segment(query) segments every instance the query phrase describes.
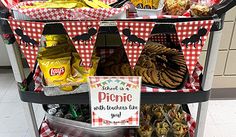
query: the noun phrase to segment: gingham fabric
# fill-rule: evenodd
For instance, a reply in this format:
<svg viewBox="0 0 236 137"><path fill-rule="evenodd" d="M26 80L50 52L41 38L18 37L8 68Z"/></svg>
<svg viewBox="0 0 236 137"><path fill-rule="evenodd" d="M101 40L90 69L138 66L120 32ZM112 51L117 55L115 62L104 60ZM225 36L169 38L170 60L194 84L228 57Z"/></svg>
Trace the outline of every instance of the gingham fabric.
<svg viewBox="0 0 236 137"><path fill-rule="evenodd" d="M122 12L125 12L129 7L129 5L124 5L123 7L119 8L102 8L96 9L88 8L68 9L52 9L46 8L48 9L42 8L32 8L24 9L20 8L20 6L31 5L33 4L33 1L25 1L27 2L22 2L14 6L13 9L14 12L17 11L31 18L31 19L42 20L76 20L91 19L100 20L109 18ZM113 0L107 0L107 2L113 2Z"/></svg>
<svg viewBox="0 0 236 137"><path fill-rule="evenodd" d="M169 42L166 38L167 38L166 34L162 33L156 33L158 34L151 35L149 39L149 41L156 42L160 43L165 45L166 44ZM173 34L169 34L171 39L171 42L175 43L175 45L179 45L179 41L177 36L176 33L171 33Z"/></svg>
<svg viewBox="0 0 236 137"><path fill-rule="evenodd" d="M96 51L98 57L100 57L100 60L98 60L102 63L104 63L106 58L107 57L114 53L116 49L111 48L107 48L101 49L102 48L97 48Z"/></svg>
<svg viewBox="0 0 236 137"><path fill-rule="evenodd" d="M37 45L33 46L28 44L27 48L26 46L26 42L22 42L25 41L23 40L28 41L29 39L37 41L39 43L40 43L40 41L42 33L44 27L44 23L36 22L18 21L12 20L8 20L11 28L12 29L15 36L17 42L29 65L31 71L33 71L35 64L36 59L38 52L38 48L39 44ZM22 30L23 31L23 35L26 35L22 37L21 36L17 35L15 31L17 28ZM26 37L25 40L23 37ZM21 45L20 43L21 40Z"/></svg>
<svg viewBox="0 0 236 137"><path fill-rule="evenodd" d="M92 115L93 115L92 118L93 122L93 126L101 126L105 125L106 127L106 125L111 126L115 126L118 124L114 123L109 123L109 121L101 118L99 117L93 112ZM135 124L136 126L139 122L139 117L138 112L136 112L134 117L130 117L127 119L123 120L124 122L120 124L123 126L130 126Z"/></svg>
<svg viewBox="0 0 236 137"><path fill-rule="evenodd" d="M40 132L40 137L73 137L71 136L64 135L61 133L57 133L55 129L51 129L49 126L50 123L46 120L44 120L41 125ZM186 113L186 118L185 118L188 123L189 130L190 136L190 137L194 137L195 129L196 128L196 124L195 120L191 117L191 115ZM135 130L131 129L129 129L128 131L127 129L127 133L126 131L124 137L134 137L136 133L135 134ZM81 137L91 137L93 136L80 135L82 136L78 136ZM77 132L79 132L78 130ZM116 136L115 134L114 136ZM117 136L119 136L118 134Z"/></svg>
<svg viewBox="0 0 236 137"><path fill-rule="evenodd" d="M33 78L35 85L34 91L37 92L41 92L43 89L43 85L42 87L43 81L43 74L41 70L40 69L39 64L37 64L34 75L33 74Z"/></svg>
<svg viewBox="0 0 236 137"><path fill-rule="evenodd" d="M82 65L86 67L84 68L88 68L90 67L91 59L93 53L94 47L96 40L97 35L99 28L99 22L97 21L79 21L75 22L65 21L67 22L62 22L70 38L72 39L76 37L77 37L79 38L75 40L76 41L72 40L72 41L76 49L80 56L82 61ZM89 38L88 40L81 38L78 37L80 35L80 36L84 34L88 34L89 29L93 29L92 28L96 29L97 33Z"/></svg>
<svg viewBox="0 0 236 137"><path fill-rule="evenodd" d="M207 20L205 21L196 21L182 22L176 23L176 30L180 43L186 62L186 64L188 68L189 74L192 74L195 67L195 65L199 59L202 49L203 44L204 45L207 38L210 30L214 21L212 20ZM186 44L183 44L182 41L186 38L191 38L191 36L195 34L195 35L198 34L198 30L202 28L205 28L207 31L206 35L202 36L204 37L198 37L202 40L202 44L201 46L200 40L196 42L195 41L196 48L194 47L194 43L193 41L189 42L192 44L188 44L188 48L187 49Z"/></svg>
<svg viewBox="0 0 236 137"><path fill-rule="evenodd" d="M121 21L117 21L117 27L119 31L124 48L128 59L130 64L131 68L134 68L136 64L141 53L145 46L145 44L140 44L140 45L137 43L133 43L133 46L131 41L128 41L131 39L132 35L138 36L136 37L143 39L146 43L148 39L153 28L155 24L154 22L139 22L129 21L125 22ZM126 36L122 33L123 29L130 29L130 35L131 37L127 36Z"/></svg>
<svg viewBox="0 0 236 137"><path fill-rule="evenodd" d="M1 1L4 5L6 7L9 9L14 5L15 5L21 1L19 0L1 0Z"/></svg>

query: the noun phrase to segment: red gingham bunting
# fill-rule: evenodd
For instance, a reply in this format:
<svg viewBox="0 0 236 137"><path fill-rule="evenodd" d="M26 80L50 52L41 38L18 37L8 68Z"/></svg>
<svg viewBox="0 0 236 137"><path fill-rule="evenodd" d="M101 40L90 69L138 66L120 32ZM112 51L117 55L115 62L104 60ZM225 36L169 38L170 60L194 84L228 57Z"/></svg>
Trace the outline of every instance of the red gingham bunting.
<svg viewBox="0 0 236 137"><path fill-rule="evenodd" d="M202 50L203 45L204 45L207 38L210 30L213 23L213 20L207 20L203 21L196 21L182 22L176 23L176 30L179 41L185 58L186 64L188 68L189 74L191 75L199 58L200 54Z"/></svg>
<svg viewBox="0 0 236 137"><path fill-rule="evenodd" d="M32 71L33 71L35 64L36 59L38 52L38 48L42 34L44 26L44 23L36 22L23 21L9 20L9 23L14 34L17 42L28 63L31 70Z"/></svg>
<svg viewBox="0 0 236 137"><path fill-rule="evenodd" d="M21 1L19 0L1 0L1 1L4 5L6 7L9 9L14 5L18 3L19 2Z"/></svg>
<svg viewBox="0 0 236 137"><path fill-rule="evenodd" d="M66 22L62 22L64 26L76 49L80 56L82 61L81 65L85 66L85 68L89 68L90 66L91 59L95 44L97 35L99 28L99 22L97 21L68 21Z"/></svg>
<svg viewBox="0 0 236 137"><path fill-rule="evenodd" d="M145 45L155 24L155 22L138 22L130 21L126 22L122 21L117 21L117 27L119 31L123 45L129 61L131 68L134 68L142 51L143 50Z"/></svg>

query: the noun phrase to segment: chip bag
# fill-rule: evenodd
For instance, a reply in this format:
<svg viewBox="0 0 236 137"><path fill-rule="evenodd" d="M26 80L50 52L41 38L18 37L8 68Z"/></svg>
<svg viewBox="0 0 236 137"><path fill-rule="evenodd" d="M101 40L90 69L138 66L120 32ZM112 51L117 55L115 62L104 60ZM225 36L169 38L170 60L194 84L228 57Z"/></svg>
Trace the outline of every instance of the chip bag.
<svg viewBox="0 0 236 137"><path fill-rule="evenodd" d="M55 35L45 35L46 43L46 47L50 47L58 45L58 44L67 43L68 39L67 40L67 35L63 34L58 35L54 34Z"/></svg>
<svg viewBox="0 0 236 137"><path fill-rule="evenodd" d="M67 80L66 80L70 75L71 70L70 65L70 63L71 57L62 57L64 58L48 59L38 59L39 65L40 68L43 73L45 80L46 84L49 86L58 86L65 85L67 82Z"/></svg>
<svg viewBox="0 0 236 137"><path fill-rule="evenodd" d="M81 66L81 60L80 56L76 53L72 53L73 57L72 62L72 75L75 79L79 78L80 82L82 77L83 80L81 81L85 83L86 82L87 82L88 75L89 76L94 76L96 72L99 61L100 58L95 56L92 57L92 64L91 68L87 69L85 67Z"/></svg>

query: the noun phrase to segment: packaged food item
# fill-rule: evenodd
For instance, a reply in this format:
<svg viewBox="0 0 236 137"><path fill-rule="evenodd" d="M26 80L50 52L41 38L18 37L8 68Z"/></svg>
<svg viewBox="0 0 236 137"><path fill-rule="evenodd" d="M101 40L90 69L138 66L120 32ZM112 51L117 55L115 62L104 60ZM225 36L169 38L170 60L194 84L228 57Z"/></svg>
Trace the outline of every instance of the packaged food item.
<svg viewBox="0 0 236 137"><path fill-rule="evenodd" d="M50 9L55 8L53 9L60 8L64 8L68 9L81 8L111 8L110 6L101 1L95 0L76 0L70 1L56 0L52 0L54 1L48 0L50 1L38 2L34 2L33 5L27 5L19 7L21 8L25 8L23 9L30 8L52 8Z"/></svg>
<svg viewBox="0 0 236 137"><path fill-rule="evenodd" d="M142 125L138 128L137 132L138 131L140 137L151 137L153 132L153 127L149 125Z"/></svg>
<svg viewBox="0 0 236 137"><path fill-rule="evenodd" d="M188 132L188 128L187 124L184 124L179 122L175 122L175 124L174 122L172 127L173 129L174 137L185 137Z"/></svg>
<svg viewBox="0 0 236 137"><path fill-rule="evenodd" d="M73 78L77 79L77 78L81 78L82 76L83 80L82 80L83 82L87 82L88 75L89 76L94 76L96 72L99 61L100 58L95 56L93 56L91 60L92 60L91 68L86 69L85 67L81 66L81 59L79 55L77 54L79 53L72 53L73 57L72 62L72 74ZM78 79L80 82L81 82L81 79Z"/></svg>
<svg viewBox="0 0 236 137"><path fill-rule="evenodd" d="M155 127L156 135L159 137L168 137L168 134L170 130L170 125L166 122L160 122L156 124L156 129Z"/></svg>
<svg viewBox="0 0 236 137"><path fill-rule="evenodd" d="M143 0L131 0L131 3L137 8L143 9L141 8L145 7L143 5Z"/></svg>
<svg viewBox="0 0 236 137"><path fill-rule="evenodd" d="M193 4L190 8L190 10L191 16L196 17L208 16L212 15L210 7L208 5L200 4Z"/></svg>
<svg viewBox="0 0 236 137"><path fill-rule="evenodd" d="M180 16L184 14L190 7L191 5L191 1L189 0L165 0L164 5L164 6L163 10L165 14L172 15L176 15Z"/></svg>
<svg viewBox="0 0 236 137"><path fill-rule="evenodd" d="M152 9L156 9L160 8L160 0L152 0Z"/></svg>
<svg viewBox="0 0 236 137"><path fill-rule="evenodd" d="M46 84L49 86L59 86L63 85L67 83L67 80L66 80L70 75L71 68L70 67L70 63L71 57L62 57L64 58L48 59L38 59L39 64L40 68L43 73L45 80Z"/></svg>
<svg viewBox="0 0 236 137"><path fill-rule="evenodd" d="M67 40L67 35L63 34L58 35L60 34L55 34L53 35L45 35L46 43L46 47L50 47L58 45L58 44L67 43L68 39Z"/></svg>
<svg viewBox="0 0 236 137"><path fill-rule="evenodd" d="M152 0L143 0L143 8L146 9L152 9L152 4L153 6Z"/></svg>

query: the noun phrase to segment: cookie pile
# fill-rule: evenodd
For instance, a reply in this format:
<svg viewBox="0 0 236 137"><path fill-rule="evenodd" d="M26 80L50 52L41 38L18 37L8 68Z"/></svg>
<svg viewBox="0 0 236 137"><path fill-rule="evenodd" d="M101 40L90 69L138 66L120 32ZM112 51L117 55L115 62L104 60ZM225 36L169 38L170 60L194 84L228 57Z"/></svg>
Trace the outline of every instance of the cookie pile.
<svg viewBox="0 0 236 137"><path fill-rule="evenodd" d="M183 54L179 51L177 49L169 48L161 44L152 42L148 42L141 54L137 63L134 69L131 69L129 63L119 64L114 64L108 67L104 68L104 72L106 75L117 76L142 76L142 79L143 83L159 86L172 89L177 88L182 84L187 70Z"/></svg>

